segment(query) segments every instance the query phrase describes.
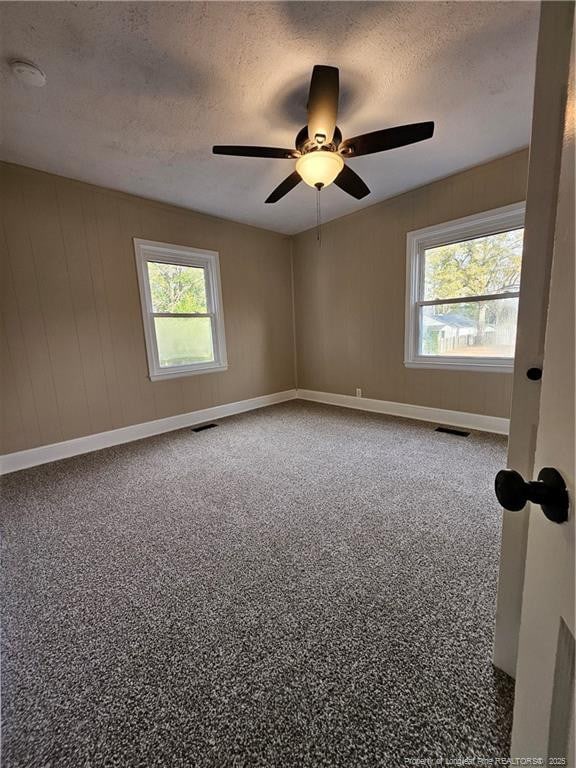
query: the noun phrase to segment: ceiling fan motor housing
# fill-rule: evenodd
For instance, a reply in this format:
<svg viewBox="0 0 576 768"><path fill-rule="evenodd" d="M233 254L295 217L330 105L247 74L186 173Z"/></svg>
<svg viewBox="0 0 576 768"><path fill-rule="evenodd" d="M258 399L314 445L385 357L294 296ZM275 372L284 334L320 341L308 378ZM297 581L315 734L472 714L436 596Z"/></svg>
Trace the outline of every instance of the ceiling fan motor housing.
<svg viewBox="0 0 576 768"><path fill-rule="evenodd" d="M342 133L338 127L335 128L332 142L324 144L324 143L320 146L314 139L310 139L308 133L308 127L304 126L297 135L295 143L296 149L303 154L320 149L324 151L332 151L336 152L342 140Z"/></svg>

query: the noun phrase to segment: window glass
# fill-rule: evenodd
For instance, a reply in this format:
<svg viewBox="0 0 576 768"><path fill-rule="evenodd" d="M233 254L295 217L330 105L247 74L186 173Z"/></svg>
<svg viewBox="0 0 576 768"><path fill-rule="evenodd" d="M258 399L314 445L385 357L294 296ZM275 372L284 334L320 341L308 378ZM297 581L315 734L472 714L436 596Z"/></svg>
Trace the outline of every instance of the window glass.
<svg viewBox="0 0 576 768"><path fill-rule="evenodd" d="M149 261L147 263L153 312L186 313L207 313L207 306L205 275L205 270L201 267L165 263Z"/></svg>
<svg viewBox="0 0 576 768"><path fill-rule="evenodd" d="M209 362L214 360L211 320L209 317L155 317L154 321L157 341L159 362L161 367L166 367L188 365L201 362Z"/></svg>
<svg viewBox="0 0 576 768"><path fill-rule="evenodd" d="M493 300L432 305L425 305L420 308L420 341L419 354L431 356L478 358L484 357L497 358L512 358L514 354L517 324L518 297Z"/></svg>
<svg viewBox="0 0 576 768"><path fill-rule="evenodd" d="M515 292L519 290L521 262L523 242L523 227L511 231L474 238L446 245L442 245L425 249L424 262L424 285L423 298L427 300L466 297L506 292Z"/></svg>

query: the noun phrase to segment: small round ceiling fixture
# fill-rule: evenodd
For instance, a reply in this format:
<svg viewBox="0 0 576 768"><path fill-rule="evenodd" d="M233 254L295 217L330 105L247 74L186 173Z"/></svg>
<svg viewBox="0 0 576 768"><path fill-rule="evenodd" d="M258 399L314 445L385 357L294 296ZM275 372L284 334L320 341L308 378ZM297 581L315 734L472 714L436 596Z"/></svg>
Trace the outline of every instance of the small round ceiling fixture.
<svg viewBox="0 0 576 768"><path fill-rule="evenodd" d="M46 83L46 76L42 70L33 63L23 60L14 59L9 62L11 70L15 76L25 84L36 87L43 87Z"/></svg>

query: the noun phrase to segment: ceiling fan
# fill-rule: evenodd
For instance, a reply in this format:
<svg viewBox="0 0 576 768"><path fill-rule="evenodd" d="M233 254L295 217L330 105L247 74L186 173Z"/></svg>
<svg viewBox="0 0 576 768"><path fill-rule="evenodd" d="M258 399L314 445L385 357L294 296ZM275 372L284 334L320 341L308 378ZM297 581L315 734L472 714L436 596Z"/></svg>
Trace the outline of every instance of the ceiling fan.
<svg viewBox="0 0 576 768"><path fill-rule="evenodd" d="M336 124L339 98L339 71L336 67L317 65L313 68L307 107L308 123L297 135L294 149L252 146L217 145L213 147L213 154L249 157L276 158L296 160L296 169L276 187L265 202L276 203L302 181L319 190L333 183L356 199L361 199L371 192L362 179L345 163L345 159L371 154L415 143L432 137L434 130L434 122L428 121L379 130L344 140Z"/></svg>

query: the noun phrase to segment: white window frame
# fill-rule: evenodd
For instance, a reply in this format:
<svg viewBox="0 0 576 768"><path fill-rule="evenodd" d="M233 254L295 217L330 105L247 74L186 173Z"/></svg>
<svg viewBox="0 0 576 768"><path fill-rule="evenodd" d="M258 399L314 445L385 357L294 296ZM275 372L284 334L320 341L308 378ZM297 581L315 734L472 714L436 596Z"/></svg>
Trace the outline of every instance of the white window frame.
<svg viewBox="0 0 576 768"><path fill-rule="evenodd" d="M417 230L407 232L405 347L404 363L406 367L413 368L495 372L512 372L514 367L514 358L492 357L451 357L424 355L419 354L420 316L420 307L428 305L454 303L518 297L520 292L509 292L479 296L467 296L443 300L424 300L424 253L427 248L450 244L475 238L504 232L524 227L525 211L525 201Z"/></svg>
<svg viewBox="0 0 576 768"><path fill-rule="evenodd" d="M227 370L227 360L223 308L218 252L134 238L134 245L149 372L149 378L153 381L205 373ZM203 268L205 273L207 313L156 313L153 309L147 265L148 261ZM158 316L195 317L211 317L214 361L167 367L160 367L154 318Z"/></svg>

